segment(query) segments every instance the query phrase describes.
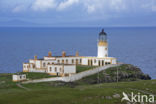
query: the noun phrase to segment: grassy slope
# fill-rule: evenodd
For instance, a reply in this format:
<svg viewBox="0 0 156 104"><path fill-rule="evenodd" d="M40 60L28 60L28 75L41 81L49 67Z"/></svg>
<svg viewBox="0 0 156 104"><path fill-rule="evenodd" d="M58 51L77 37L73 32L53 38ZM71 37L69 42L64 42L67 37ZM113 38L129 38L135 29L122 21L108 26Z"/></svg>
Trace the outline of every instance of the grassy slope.
<svg viewBox="0 0 156 104"><path fill-rule="evenodd" d="M12 82L12 77L13 73L8 73L10 74L5 73L7 74L0 74L0 89L12 88L15 87L16 89L16 83ZM20 73L26 74L27 78L30 79L36 79L45 78L54 77L56 76L51 76L46 73L28 73L30 72L26 73L22 72Z"/></svg>
<svg viewBox="0 0 156 104"><path fill-rule="evenodd" d="M151 93L156 94L156 80L137 81L129 82L109 83L98 84L90 85L86 83L82 83L78 85L69 84L65 84L64 86L58 84L62 84L63 83L55 82L40 83L32 84L27 84L21 85L31 90L28 91L24 89L20 88L15 85L18 84L11 81L12 77L12 74L0 74L0 104L125 104L125 102L121 103L121 98L114 98L112 96L115 94L119 94L122 98L122 92L130 93L132 91L137 93L139 92L135 89L140 90ZM26 73L30 80L31 79L41 78L48 77L52 77L47 74L35 73ZM87 70L91 67L82 66L78 66L79 73L80 72L86 70ZM112 99L107 99L108 96L113 98ZM96 78L98 76L96 75L95 75ZM90 76L93 77L95 77L94 76Z"/></svg>
<svg viewBox="0 0 156 104"><path fill-rule="evenodd" d="M55 77L57 76L52 76L46 73L36 73L32 72L34 73L28 72L24 73L24 72L21 73L26 74L27 78L30 79L37 79L44 78Z"/></svg>
<svg viewBox="0 0 156 104"><path fill-rule="evenodd" d="M124 104L124 102L122 103L120 101L121 98L116 99L114 98L110 100L105 98L107 97L105 96L111 96L117 93L118 95L119 93L122 97L122 92L130 93L132 90L130 89L137 89L149 92L155 94L156 94L156 84L156 80L153 80L149 81L144 81L128 82L112 83L108 83L96 85L83 85L77 86L73 88L67 86L65 87L56 87L52 86L52 83L46 83L30 84L22 85L32 90L28 91L20 88L10 88L0 89L0 104L46 104L98 104ZM136 92L135 90L132 92Z"/></svg>
<svg viewBox="0 0 156 104"><path fill-rule="evenodd" d="M127 64L123 64L123 65L117 67L109 68L103 71L102 71L98 74L99 73L92 75L88 76L82 79L75 82L75 83L80 85L85 84L94 84L98 83L111 82L116 82L117 80L117 68L118 70L118 81L134 81L143 79L145 80L149 80L150 78L149 76L143 73L142 72L140 69L132 65Z"/></svg>

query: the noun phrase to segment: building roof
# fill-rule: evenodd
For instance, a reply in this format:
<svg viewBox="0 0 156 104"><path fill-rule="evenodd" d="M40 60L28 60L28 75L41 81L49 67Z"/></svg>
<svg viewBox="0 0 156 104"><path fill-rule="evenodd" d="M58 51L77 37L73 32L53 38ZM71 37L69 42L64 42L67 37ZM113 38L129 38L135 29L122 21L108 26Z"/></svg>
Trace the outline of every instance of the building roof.
<svg viewBox="0 0 156 104"><path fill-rule="evenodd" d="M102 29L102 31L98 34L101 35L107 35L104 31L104 29Z"/></svg>
<svg viewBox="0 0 156 104"><path fill-rule="evenodd" d="M54 58L63 57L63 56L53 56L50 58ZM77 56L67 55L69 56L64 56L66 57L75 57ZM50 56L46 56L44 57L48 57Z"/></svg>

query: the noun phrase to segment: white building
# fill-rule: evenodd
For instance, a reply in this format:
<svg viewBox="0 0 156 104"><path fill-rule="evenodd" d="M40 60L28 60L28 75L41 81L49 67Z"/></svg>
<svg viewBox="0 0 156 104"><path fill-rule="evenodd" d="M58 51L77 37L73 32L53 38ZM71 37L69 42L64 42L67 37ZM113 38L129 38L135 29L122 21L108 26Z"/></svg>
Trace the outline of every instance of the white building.
<svg viewBox="0 0 156 104"><path fill-rule="evenodd" d="M20 75L16 74L18 75L12 75L12 80L15 82L26 80L26 74L18 74Z"/></svg>
<svg viewBox="0 0 156 104"><path fill-rule="evenodd" d="M51 64L47 65L47 71L45 71L51 75L63 76L67 76L73 74L77 73L76 72L76 65L72 64Z"/></svg>
<svg viewBox="0 0 156 104"><path fill-rule="evenodd" d="M97 57L95 56L79 56L79 54L77 51L75 56L67 56L65 52L63 50L62 55L63 56L52 56L52 54L53 53L49 52L47 57L46 55L43 59L37 59L37 56L34 57L34 59L30 59L29 62L30 63L24 63L23 66L23 72L43 72L48 73L52 75L62 75L60 76L68 75L76 73L76 65L80 65L95 66L104 66L108 64L116 64L117 62L116 58L110 57L108 57L108 50L107 35L104 31L103 29L102 32L99 33L99 40L97 46L98 48ZM56 71L54 70L57 69ZM51 68L53 69L50 69Z"/></svg>

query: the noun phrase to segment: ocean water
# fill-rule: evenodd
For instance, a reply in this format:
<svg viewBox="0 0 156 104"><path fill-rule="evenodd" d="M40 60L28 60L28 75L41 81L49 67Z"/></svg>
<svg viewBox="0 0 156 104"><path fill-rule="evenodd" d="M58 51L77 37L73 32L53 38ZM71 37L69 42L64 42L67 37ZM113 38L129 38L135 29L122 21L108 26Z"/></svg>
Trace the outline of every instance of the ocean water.
<svg viewBox="0 0 156 104"><path fill-rule="evenodd" d="M48 51L52 51L52 55L61 55L62 51L66 51L67 55L74 55L77 50L81 56L97 56L97 43L98 35L102 28L46 28L38 28L30 27L32 28L20 27L13 27L15 28L7 27L1 27L0 30L0 73L9 73L22 71L22 63L27 62L31 59L36 55L40 58L48 55ZM108 34L109 50L109 56L116 57L120 63L121 62L135 65L142 69L143 72L150 75L154 79L156 79L156 27L133 27L117 28L104 28L106 33Z"/></svg>

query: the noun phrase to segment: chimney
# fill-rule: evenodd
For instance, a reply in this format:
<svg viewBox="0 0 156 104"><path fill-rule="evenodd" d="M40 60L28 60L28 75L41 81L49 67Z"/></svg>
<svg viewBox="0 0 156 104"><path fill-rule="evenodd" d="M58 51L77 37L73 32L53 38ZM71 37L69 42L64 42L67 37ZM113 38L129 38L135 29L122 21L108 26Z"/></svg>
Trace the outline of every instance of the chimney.
<svg viewBox="0 0 156 104"><path fill-rule="evenodd" d="M37 56L35 54L34 59L35 60L37 60Z"/></svg>
<svg viewBox="0 0 156 104"><path fill-rule="evenodd" d="M48 53L48 57L52 57L52 52L50 50Z"/></svg>
<svg viewBox="0 0 156 104"><path fill-rule="evenodd" d="M64 50L62 53L62 57L65 57L66 56L66 52Z"/></svg>
<svg viewBox="0 0 156 104"><path fill-rule="evenodd" d="M79 52L77 51L75 56L78 57L79 56Z"/></svg>

